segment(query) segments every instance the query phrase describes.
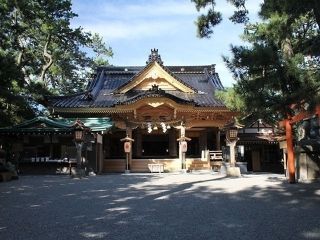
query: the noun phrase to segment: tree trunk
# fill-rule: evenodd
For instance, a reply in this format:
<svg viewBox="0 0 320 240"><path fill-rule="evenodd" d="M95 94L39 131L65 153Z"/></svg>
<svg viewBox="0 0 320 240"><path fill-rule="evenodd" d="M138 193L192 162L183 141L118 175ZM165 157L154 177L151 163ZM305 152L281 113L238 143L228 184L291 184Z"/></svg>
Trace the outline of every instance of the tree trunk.
<svg viewBox="0 0 320 240"><path fill-rule="evenodd" d="M48 83L45 80L45 75L53 63L52 55L48 53L48 47L51 41L51 34L49 34L43 50L43 55L45 63L42 68L40 79L40 80L47 88Z"/></svg>
<svg viewBox="0 0 320 240"><path fill-rule="evenodd" d="M294 54L293 51L292 44L290 38L291 37L287 37L282 41L281 45L281 49L286 59L287 60L291 58L292 58L293 54Z"/></svg>

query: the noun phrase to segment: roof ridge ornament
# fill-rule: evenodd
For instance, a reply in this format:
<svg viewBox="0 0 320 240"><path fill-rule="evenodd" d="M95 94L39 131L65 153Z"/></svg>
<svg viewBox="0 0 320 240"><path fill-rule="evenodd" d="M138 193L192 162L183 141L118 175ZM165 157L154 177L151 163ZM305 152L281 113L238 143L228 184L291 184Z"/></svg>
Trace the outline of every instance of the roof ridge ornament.
<svg viewBox="0 0 320 240"><path fill-rule="evenodd" d="M210 68L210 72L208 72L212 75L214 75L216 72L216 68L215 70L216 64L211 64Z"/></svg>
<svg viewBox="0 0 320 240"><path fill-rule="evenodd" d="M159 94L162 94L166 92L162 89L160 88L158 88L160 87L156 84L151 85L153 86L147 91Z"/></svg>
<svg viewBox="0 0 320 240"><path fill-rule="evenodd" d="M160 54L158 54L158 49L154 49L156 48L152 49L151 50L151 54L150 54L148 59L146 63L147 64L151 63L152 62L156 62L160 64L161 65L163 65L163 62L161 58Z"/></svg>

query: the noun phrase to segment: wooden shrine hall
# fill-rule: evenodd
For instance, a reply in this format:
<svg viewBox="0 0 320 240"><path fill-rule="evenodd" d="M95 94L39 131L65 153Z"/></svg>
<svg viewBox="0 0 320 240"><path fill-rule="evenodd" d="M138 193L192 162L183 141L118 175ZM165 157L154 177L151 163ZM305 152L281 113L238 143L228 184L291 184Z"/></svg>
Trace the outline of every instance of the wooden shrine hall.
<svg viewBox="0 0 320 240"><path fill-rule="evenodd" d="M150 164L162 164L164 171L173 171L181 169L182 152L178 138L184 136L189 140L187 145L186 160L187 169L210 169L210 162L208 155L208 150L220 150L224 140L220 140L220 129L236 114L226 108L224 104L213 95L216 90L222 90L223 86L214 65L196 66L165 66L159 54L157 49L152 49L145 66L108 66L98 68L95 77L89 84L86 91L74 95L53 97L49 99L49 107L52 115L67 118L90 118L109 117L114 124L114 128L103 133L103 155L102 160L103 172L123 172L125 168L125 154L123 144L120 140L128 136L134 140L129 158L130 171L135 172L146 172L150 170Z"/></svg>

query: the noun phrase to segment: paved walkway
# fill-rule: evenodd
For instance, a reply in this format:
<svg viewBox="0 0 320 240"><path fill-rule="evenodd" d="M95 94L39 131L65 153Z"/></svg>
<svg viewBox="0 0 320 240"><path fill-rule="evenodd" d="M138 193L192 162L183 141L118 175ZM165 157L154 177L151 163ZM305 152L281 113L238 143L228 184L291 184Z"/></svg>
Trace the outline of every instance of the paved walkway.
<svg viewBox="0 0 320 240"><path fill-rule="evenodd" d="M132 240L181 239L260 239L320 239L320 183L302 184L287 184L281 175L269 174L247 175L239 179L224 178L218 175L194 173L190 174L152 174L108 175L98 176L80 180L71 179L67 176L23 176L18 180L0 184L0 240L21 239L25 240L66 239L128 239Z"/></svg>

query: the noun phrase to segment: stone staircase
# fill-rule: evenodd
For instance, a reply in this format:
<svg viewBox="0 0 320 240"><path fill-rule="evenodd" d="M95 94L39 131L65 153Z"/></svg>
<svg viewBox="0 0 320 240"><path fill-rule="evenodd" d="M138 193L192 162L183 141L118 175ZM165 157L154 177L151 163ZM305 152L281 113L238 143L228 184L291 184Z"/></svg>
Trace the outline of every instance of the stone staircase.
<svg viewBox="0 0 320 240"><path fill-rule="evenodd" d="M211 170L211 167L209 162L207 161L197 160L193 160L189 166L188 165L188 170L191 171L210 170Z"/></svg>

